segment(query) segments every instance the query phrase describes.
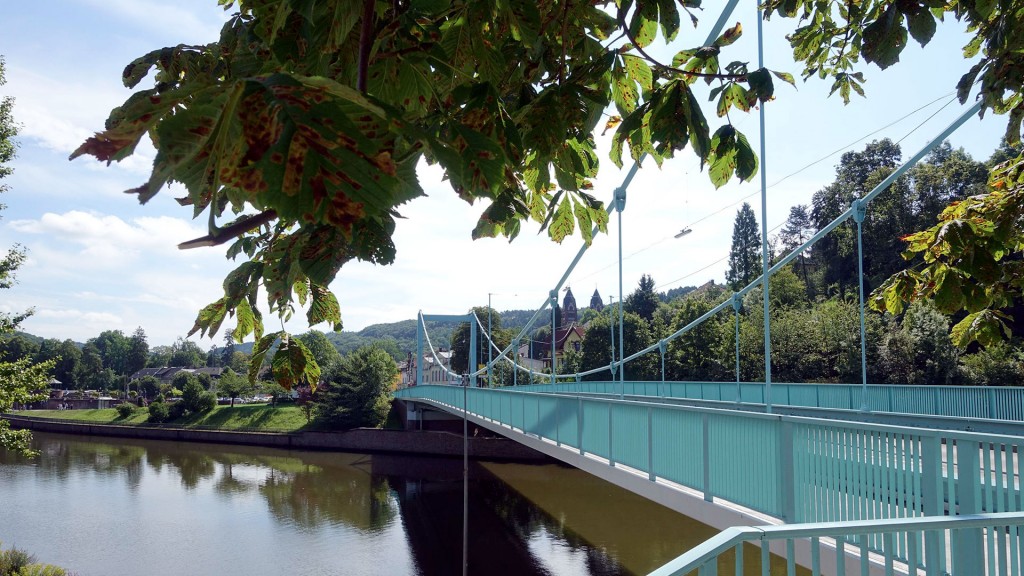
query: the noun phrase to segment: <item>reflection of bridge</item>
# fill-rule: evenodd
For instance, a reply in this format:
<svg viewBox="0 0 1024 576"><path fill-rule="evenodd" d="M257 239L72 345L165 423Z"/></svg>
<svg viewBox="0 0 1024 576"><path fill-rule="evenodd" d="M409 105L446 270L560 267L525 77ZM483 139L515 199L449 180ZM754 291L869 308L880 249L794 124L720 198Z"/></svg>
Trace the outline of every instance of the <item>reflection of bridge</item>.
<svg viewBox="0 0 1024 576"><path fill-rule="evenodd" d="M1024 437L874 424L856 421L856 412L846 412L847 420L802 417L680 405L664 402L660 397L618 400L619 383L584 383L591 390L609 388L617 394L595 395L569 390L576 384L567 384L552 392L549 385L504 389L421 386L399 391L400 398L462 416L464 401L469 421L497 432L681 512L718 527L770 523L845 522L865 520L909 519L898 535L875 534L862 540L866 549L881 554L880 562L913 560L940 573L979 575L984 565L1012 567L991 574L1018 574L1024 549L1024 514L990 519L988 526L1013 525L1008 532L974 529L950 542L939 533L914 526L944 515L969 515L1023 511L1019 483ZM978 393L977 402L960 405L964 411L990 410L991 396ZM803 549L805 561L821 551L799 542L789 546ZM686 390L687 384L671 382L660 389ZM654 392L659 382L634 385ZM974 391L937 388L939 394ZM970 421L982 428L989 422L980 418Z"/></svg>

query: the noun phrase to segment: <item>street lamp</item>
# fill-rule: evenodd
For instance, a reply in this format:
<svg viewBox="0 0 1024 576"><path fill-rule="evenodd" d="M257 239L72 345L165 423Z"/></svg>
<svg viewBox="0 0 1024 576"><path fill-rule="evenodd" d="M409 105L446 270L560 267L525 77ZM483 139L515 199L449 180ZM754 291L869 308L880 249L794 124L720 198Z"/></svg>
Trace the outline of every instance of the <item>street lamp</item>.
<svg viewBox="0 0 1024 576"><path fill-rule="evenodd" d="M491 298L493 293L488 292L488 328L487 332L488 348L487 380L488 388L493 387L491 371L492 357L492 348L493 344L492 339L491 316L492 318Z"/></svg>
<svg viewBox="0 0 1024 576"><path fill-rule="evenodd" d="M611 355L611 366L614 367L616 357L614 328L615 324L614 319L614 296L609 294L609 307L610 329ZM614 383L615 377L615 372L613 369L612 374L612 380Z"/></svg>
<svg viewBox="0 0 1024 576"><path fill-rule="evenodd" d="M686 227L679 231L674 237L676 239L680 238L692 232L692 228Z"/></svg>

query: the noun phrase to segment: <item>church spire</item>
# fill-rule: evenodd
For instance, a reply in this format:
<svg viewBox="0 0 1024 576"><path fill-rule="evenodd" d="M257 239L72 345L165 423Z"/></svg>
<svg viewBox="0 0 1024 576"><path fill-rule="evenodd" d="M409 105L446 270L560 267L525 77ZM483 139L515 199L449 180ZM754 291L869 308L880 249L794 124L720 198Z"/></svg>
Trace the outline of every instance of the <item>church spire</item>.
<svg viewBox="0 0 1024 576"><path fill-rule="evenodd" d="M577 323L578 319L576 302L571 290L571 288L567 288L562 307L562 326L568 326Z"/></svg>

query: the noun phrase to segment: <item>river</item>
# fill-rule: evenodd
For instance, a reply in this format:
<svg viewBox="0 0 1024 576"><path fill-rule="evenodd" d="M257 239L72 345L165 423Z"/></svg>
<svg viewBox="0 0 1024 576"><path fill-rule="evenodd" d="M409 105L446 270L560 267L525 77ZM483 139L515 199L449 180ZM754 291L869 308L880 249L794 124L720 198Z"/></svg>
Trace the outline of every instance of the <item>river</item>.
<svg viewBox="0 0 1024 576"><path fill-rule="evenodd" d="M34 446L42 455L30 460L0 450L0 543L28 550L44 562L63 566L81 576L280 575L400 575L447 576L461 574L463 499L461 459L297 451L204 444L111 439L35 433ZM493 576L645 574L715 534L715 530L571 467L556 465L471 462L469 495L469 574Z"/></svg>

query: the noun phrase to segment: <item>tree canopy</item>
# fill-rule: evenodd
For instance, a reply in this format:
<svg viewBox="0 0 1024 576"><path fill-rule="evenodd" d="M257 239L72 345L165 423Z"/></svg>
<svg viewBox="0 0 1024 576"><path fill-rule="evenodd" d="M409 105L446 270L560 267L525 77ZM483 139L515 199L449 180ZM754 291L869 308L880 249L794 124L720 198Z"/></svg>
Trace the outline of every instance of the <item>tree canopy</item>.
<svg viewBox="0 0 1024 576"><path fill-rule="evenodd" d="M8 412L13 406L45 399L49 374L55 363L53 359L37 363L33 363L32 352L23 345L20 338L16 337L4 344L18 343L18 348L6 346L7 350L0 362L0 413ZM0 180L11 174L12 168L7 164L14 158L16 151L14 138L17 134L18 128L12 117L13 97L1 97L0 102ZM15 273L24 261L26 251L15 245L0 260L0 289L9 289L15 284ZM30 434L27 430L11 430L9 422L0 418L0 447L28 454L32 452L29 446ZM0 336L12 334L22 321L31 315L33 311L12 314L0 311ZM0 86L5 85L4 62L0 57ZM0 193L7 191L7 185L0 183ZM0 211L5 207L0 203Z"/></svg>
<svg viewBox="0 0 1024 576"><path fill-rule="evenodd" d="M606 230L607 212L589 192L599 167L594 136L609 105L616 113L602 129L614 131L610 160L621 165L624 153L659 164L689 146L717 187L734 177L748 181L757 171L758 159L729 114L768 103L776 96L775 81L793 82L793 76L726 57L743 29L730 27L708 46L683 39L682 14L696 20L697 0L624 0L615 4L541 0L398 0L394 2L219 0L236 11L214 43L159 48L128 63L121 80L136 92L110 114L104 130L87 140L71 157L88 154L108 163L128 158L145 135L158 149L150 178L132 191L145 203L169 182L181 182L188 192L179 202L209 222L209 234L181 246L229 244L227 255L244 260L224 282L224 296L200 311L193 332L215 333L228 316L236 318L235 339L253 334L264 352L284 333L265 334L257 304L262 290L272 312L285 316L306 305L308 322L342 325L338 300L327 288L341 267L353 258L386 265L396 258L391 238L401 206L423 194L415 172L420 160L440 165L452 189L466 201L485 204L473 236L517 236L525 220L533 220L557 242L577 231L589 242L592 229ZM1021 90L1024 37L1019 31L1024 0L939 2L878 0L839 6L807 0L768 0L764 17L795 18L798 28L787 36L805 77L828 78L842 99L864 92L863 62L886 68L897 62L909 36L926 45L943 17L964 22L973 36L963 53L981 58L956 86L961 102L969 99L976 85L985 110L1008 115L1008 140L1018 141L1024 112ZM969 246L993 246L988 253L996 262L1016 237L994 225L970 228L973 217L993 223L1023 205L1014 194L1022 194L1020 159L991 182L993 197L954 209L949 216ZM903 298L943 283L947 270L989 285L1000 278L958 266L956 254L952 262L925 275L933 279L886 292ZM284 381L313 380L315 363L295 345L278 348ZM656 61L646 50L659 37L689 45L667 62ZM694 91L699 79L710 86L710 105ZM910 247L946 246L932 234ZM980 306L1001 304L1002 294L987 298Z"/></svg>

